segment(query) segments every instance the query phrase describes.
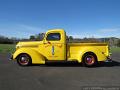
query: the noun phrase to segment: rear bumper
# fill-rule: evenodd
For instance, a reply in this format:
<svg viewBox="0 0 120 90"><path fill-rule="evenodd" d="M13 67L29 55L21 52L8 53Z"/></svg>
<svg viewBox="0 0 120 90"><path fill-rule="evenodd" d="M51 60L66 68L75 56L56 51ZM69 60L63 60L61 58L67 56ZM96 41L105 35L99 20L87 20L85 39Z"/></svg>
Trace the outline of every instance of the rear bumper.
<svg viewBox="0 0 120 90"><path fill-rule="evenodd" d="M110 56L106 58L108 59L104 62L112 62L112 58Z"/></svg>

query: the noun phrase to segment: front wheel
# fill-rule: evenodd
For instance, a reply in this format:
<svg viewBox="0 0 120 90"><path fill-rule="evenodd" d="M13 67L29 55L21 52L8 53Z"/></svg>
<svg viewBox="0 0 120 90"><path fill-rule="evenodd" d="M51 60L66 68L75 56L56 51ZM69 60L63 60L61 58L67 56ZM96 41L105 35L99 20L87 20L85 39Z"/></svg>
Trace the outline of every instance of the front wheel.
<svg viewBox="0 0 120 90"><path fill-rule="evenodd" d="M17 63L21 66L27 66L31 64L31 57L29 55L25 54L22 54L18 56L17 59Z"/></svg>
<svg viewBox="0 0 120 90"><path fill-rule="evenodd" d="M97 58L95 54L91 53L86 53L86 55L85 53L82 59L82 61L83 65L89 67L97 65Z"/></svg>

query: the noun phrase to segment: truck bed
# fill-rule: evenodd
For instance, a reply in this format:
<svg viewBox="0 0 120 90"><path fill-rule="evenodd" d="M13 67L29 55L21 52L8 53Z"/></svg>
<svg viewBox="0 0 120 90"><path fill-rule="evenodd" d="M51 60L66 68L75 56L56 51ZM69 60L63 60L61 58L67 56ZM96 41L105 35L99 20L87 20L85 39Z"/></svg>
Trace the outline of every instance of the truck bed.
<svg viewBox="0 0 120 90"><path fill-rule="evenodd" d="M108 53L108 44L104 43L68 43L67 46L67 56L68 60L72 61L71 60L73 61L73 59L77 60L82 58L78 57L83 55L80 54L84 54L82 53L87 52L88 49L88 52L95 51L96 51L96 54L100 55L98 54L103 52L107 57Z"/></svg>

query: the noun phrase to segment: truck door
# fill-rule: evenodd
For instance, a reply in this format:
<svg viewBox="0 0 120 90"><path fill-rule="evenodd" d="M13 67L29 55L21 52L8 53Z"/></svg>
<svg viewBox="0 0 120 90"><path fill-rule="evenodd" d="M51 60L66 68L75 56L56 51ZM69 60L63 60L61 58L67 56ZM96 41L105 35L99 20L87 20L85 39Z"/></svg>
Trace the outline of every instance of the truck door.
<svg viewBox="0 0 120 90"><path fill-rule="evenodd" d="M49 60L65 60L65 51L66 53L65 48L66 48L64 43L62 41L62 37L60 32L49 32L48 34L47 32L46 39L44 45L44 49L46 53L46 58Z"/></svg>

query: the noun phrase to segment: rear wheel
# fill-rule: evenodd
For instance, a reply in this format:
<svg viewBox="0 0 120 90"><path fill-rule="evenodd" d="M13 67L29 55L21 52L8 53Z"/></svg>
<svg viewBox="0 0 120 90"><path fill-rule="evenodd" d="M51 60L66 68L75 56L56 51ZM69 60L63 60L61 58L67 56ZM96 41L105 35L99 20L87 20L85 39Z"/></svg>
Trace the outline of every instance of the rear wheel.
<svg viewBox="0 0 120 90"><path fill-rule="evenodd" d="M95 54L93 53L88 53L84 54L84 55L82 59L82 61L83 65L89 67L97 65L97 58Z"/></svg>
<svg viewBox="0 0 120 90"><path fill-rule="evenodd" d="M27 54L22 54L18 56L17 59L17 63L21 66L26 66L30 65L32 60L31 61L31 57Z"/></svg>

